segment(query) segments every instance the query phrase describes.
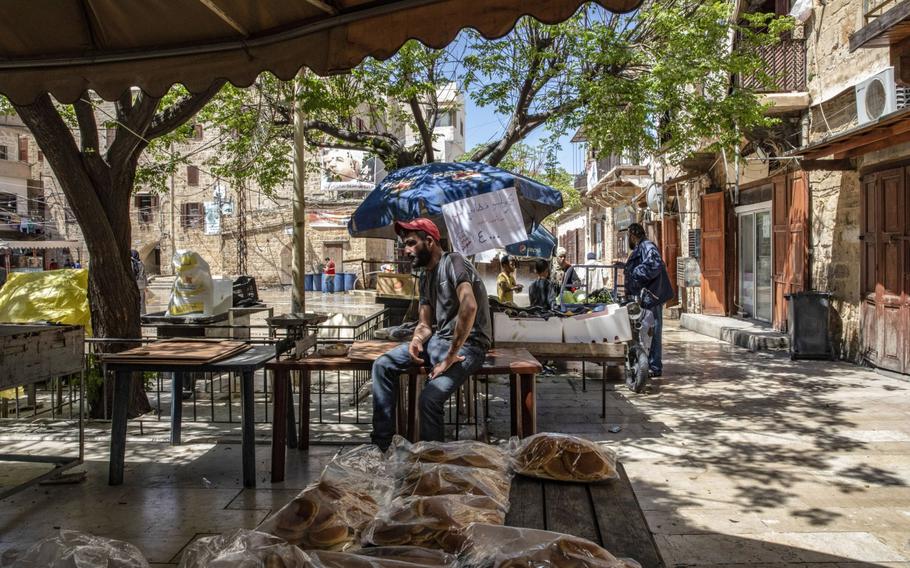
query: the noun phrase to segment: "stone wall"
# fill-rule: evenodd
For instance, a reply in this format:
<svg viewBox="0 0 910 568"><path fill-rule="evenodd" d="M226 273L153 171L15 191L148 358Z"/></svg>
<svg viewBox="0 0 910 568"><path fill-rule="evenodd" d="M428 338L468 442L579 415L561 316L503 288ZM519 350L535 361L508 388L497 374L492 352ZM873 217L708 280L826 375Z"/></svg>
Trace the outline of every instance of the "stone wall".
<svg viewBox="0 0 910 568"><path fill-rule="evenodd" d="M832 172L809 172L810 204L810 273L809 288L831 292L833 312L831 323L836 352L843 358L858 361L860 357L860 331L859 314L860 292L860 192L859 177L856 172Z"/></svg>
<svg viewBox="0 0 910 568"><path fill-rule="evenodd" d="M849 49L849 36L863 26L863 0L829 0L823 3L815 2L814 15L806 22L807 72L807 85L814 105L831 98L853 85L858 81L883 69L889 65L889 50L885 48L862 48L851 53Z"/></svg>

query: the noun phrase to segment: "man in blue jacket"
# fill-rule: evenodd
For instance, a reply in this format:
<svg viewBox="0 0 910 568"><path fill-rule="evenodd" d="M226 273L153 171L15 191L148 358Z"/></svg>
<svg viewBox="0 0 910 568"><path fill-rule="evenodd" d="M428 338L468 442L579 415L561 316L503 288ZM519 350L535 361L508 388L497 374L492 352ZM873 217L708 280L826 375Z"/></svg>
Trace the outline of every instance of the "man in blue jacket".
<svg viewBox="0 0 910 568"><path fill-rule="evenodd" d="M624 266L625 288L627 294L637 296L644 288L651 294L645 294L643 307L652 311L655 319L655 325L649 357L650 375L658 378L662 372L662 347L661 343L662 327L662 305L673 297L673 292L665 264L656 245L648 239L642 226L636 222L627 227L629 242L632 252Z"/></svg>

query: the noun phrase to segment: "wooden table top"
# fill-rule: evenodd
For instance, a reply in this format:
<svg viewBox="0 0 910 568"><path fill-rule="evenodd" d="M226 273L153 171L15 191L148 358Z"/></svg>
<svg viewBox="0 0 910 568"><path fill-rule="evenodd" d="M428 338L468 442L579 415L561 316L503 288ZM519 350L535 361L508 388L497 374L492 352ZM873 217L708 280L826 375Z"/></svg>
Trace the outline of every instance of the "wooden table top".
<svg viewBox="0 0 910 568"><path fill-rule="evenodd" d="M402 343L391 341L370 340L354 342L347 356L320 356L316 355L297 360L285 359L267 364L268 369L283 368L289 370L353 370L370 369L374 360L383 354ZM486 358L480 372L492 374L507 373L537 373L542 369L541 364L524 348L496 348L487 352Z"/></svg>
<svg viewBox="0 0 910 568"><path fill-rule="evenodd" d="M521 348L525 349L538 358L545 359L569 359L597 361L624 361L626 353L626 345L622 343L553 343L531 342L497 342L497 346L510 349Z"/></svg>

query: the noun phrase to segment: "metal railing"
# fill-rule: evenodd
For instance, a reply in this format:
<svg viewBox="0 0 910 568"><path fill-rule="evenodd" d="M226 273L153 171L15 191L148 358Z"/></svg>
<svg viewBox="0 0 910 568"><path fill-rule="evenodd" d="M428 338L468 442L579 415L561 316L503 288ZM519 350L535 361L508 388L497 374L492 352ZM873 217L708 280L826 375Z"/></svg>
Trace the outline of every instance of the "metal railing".
<svg viewBox="0 0 910 568"><path fill-rule="evenodd" d="M310 408L311 424L337 430L357 439L365 437L372 418L368 371L321 371L311 375ZM223 373L193 373L183 381L183 423L207 423L220 426L239 424L241 415L240 378ZM15 389L15 396L0 401L1 416L10 420L71 419L78 418L80 406L80 376L73 376ZM97 421L110 421L108 397L112 393L111 376L105 375L98 356L106 345L114 342L139 345L155 341L157 337L147 336L139 339L107 339L87 338L84 369L85 401L84 410L86 418ZM348 343L375 338L375 332L386 325L389 311L385 309L355 322L317 326L317 346L340 342ZM135 419L133 423L167 423L170 419L172 391L171 373L148 372L141 377L152 411ZM471 424L470 417L474 417L473 428L479 428L478 401L482 395L466 396L481 389L473 384L451 398L446 408L447 424L455 427L456 435L459 427ZM271 375L259 370L254 377L254 422L261 424L271 422L273 396ZM241 326L255 344L275 345L283 338L283 332L268 334L277 330L263 325ZM292 399L295 405L295 414L299 416L299 381L292 378ZM223 436L224 428L218 427L216 433ZM92 413L89 404L98 405Z"/></svg>
<svg viewBox="0 0 910 568"><path fill-rule="evenodd" d="M898 0L863 0L863 13L864 25L869 23L876 18L881 16L897 4Z"/></svg>

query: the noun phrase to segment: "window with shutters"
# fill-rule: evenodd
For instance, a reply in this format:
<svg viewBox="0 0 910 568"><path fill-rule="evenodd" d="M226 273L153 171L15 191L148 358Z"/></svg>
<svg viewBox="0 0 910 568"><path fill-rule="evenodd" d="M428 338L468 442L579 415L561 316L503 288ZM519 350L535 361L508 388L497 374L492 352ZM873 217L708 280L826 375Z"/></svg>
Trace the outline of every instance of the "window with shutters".
<svg viewBox="0 0 910 568"><path fill-rule="evenodd" d="M17 195L9 193L0 193L0 211L11 213L16 213L17 209Z"/></svg>
<svg viewBox="0 0 910 568"><path fill-rule="evenodd" d="M197 166L189 165L187 168L187 184L190 186L199 186L199 170Z"/></svg>
<svg viewBox="0 0 910 568"><path fill-rule="evenodd" d="M44 161L44 155L42 151L40 150L37 151L37 156L38 162L43 163Z"/></svg>
<svg viewBox="0 0 910 568"><path fill-rule="evenodd" d="M0 145L0 159L4 160L8 160L8 147L5 145Z"/></svg>
<svg viewBox="0 0 910 568"><path fill-rule="evenodd" d="M28 138L21 135L18 140L18 160L21 162L29 162L29 157Z"/></svg>
<svg viewBox="0 0 910 568"><path fill-rule="evenodd" d="M137 211L137 219L140 225L147 225L153 223L157 215L158 205L158 197L154 195L137 195L134 199L134 204Z"/></svg>
<svg viewBox="0 0 910 568"><path fill-rule="evenodd" d="M185 229L198 229L202 227L203 221L203 204L198 202L193 202L189 203L183 203L181 206L181 227Z"/></svg>
<svg viewBox="0 0 910 568"><path fill-rule="evenodd" d="M192 139L200 142L203 138L204 132L202 124L194 124L193 127L193 132Z"/></svg>

